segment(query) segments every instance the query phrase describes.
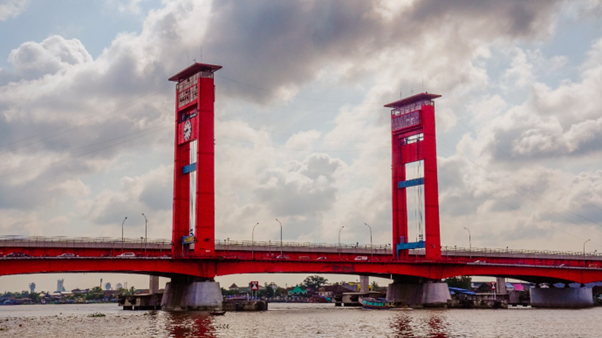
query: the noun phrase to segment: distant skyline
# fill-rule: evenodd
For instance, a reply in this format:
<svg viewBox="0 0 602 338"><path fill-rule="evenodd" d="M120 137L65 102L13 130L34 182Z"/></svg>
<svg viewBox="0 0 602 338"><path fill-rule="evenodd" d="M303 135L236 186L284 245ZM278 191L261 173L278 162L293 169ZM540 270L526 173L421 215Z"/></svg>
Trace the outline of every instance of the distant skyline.
<svg viewBox="0 0 602 338"><path fill-rule="evenodd" d="M149 239L171 237L174 87L167 79L196 60L224 66L216 75L216 239L249 240L256 222L255 241L278 240L280 228L275 219L282 220L284 241L337 243L340 226L342 243L369 243L368 223L372 227L374 244L391 244L390 125L385 104L424 90L443 95L436 103L442 245L469 246L465 226L472 231L472 246L581 251L587 239L586 251L602 250L602 22L602 1L517 1L406 0L286 1L182 1L134 0L80 1L1 0L0 9L0 235L121 237L121 223L126 215L125 238L144 237L144 213L148 218ZM94 284L93 280L121 281L137 287L148 286L148 276L109 274L55 274L0 277L0 290L26 289L32 280L40 290L64 277L68 288ZM222 287L247 278L280 284L295 283L298 275L219 276ZM413 238L418 235L415 223L410 224Z"/></svg>

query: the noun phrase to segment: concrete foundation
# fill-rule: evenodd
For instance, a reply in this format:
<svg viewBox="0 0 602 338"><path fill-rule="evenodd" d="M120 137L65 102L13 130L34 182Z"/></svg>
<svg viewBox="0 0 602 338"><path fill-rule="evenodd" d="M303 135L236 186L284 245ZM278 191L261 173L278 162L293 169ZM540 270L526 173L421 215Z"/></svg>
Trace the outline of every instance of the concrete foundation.
<svg viewBox="0 0 602 338"><path fill-rule="evenodd" d="M417 283L394 283L388 285L386 301L402 302L411 307L445 307L451 298L447 283L427 281L429 282Z"/></svg>
<svg viewBox="0 0 602 338"><path fill-rule="evenodd" d="M531 288L530 291L531 307L549 308L584 308L593 306L593 299L592 288Z"/></svg>
<svg viewBox="0 0 602 338"><path fill-rule="evenodd" d="M158 293L159 287L159 276L150 276L149 281L149 292L150 294L154 294Z"/></svg>
<svg viewBox="0 0 602 338"><path fill-rule="evenodd" d="M210 281L204 281L192 280L188 278L172 278L171 282L167 283L161 303L161 309L167 311L207 311L222 308L222 296L220 286L218 282Z"/></svg>
<svg viewBox="0 0 602 338"><path fill-rule="evenodd" d="M363 293L367 293L370 291L369 288L370 283L369 282L369 276L360 276L360 288L359 292Z"/></svg>

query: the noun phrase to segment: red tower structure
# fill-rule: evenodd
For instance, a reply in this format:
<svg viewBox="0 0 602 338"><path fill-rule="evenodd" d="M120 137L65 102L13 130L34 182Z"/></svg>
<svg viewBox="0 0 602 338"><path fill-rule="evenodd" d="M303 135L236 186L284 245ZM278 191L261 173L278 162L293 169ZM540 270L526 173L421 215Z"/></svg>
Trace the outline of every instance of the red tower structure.
<svg viewBox="0 0 602 338"><path fill-rule="evenodd" d="M440 259L441 255L439 213L435 121L435 112L433 99L440 97L440 95L425 93L421 93L386 105L385 107L391 108L392 160L392 181L393 241L394 257L407 257L409 249L425 248L426 254L426 259L435 260ZM408 204L407 187L424 185L425 222L424 226L425 238L414 242L408 242ZM423 160L424 168L424 177L406 180L406 164Z"/></svg>
<svg viewBox="0 0 602 338"><path fill-rule="evenodd" d="M218 65L195 63L168 79L176 82L176 105L175 110L176 126L175 133L174 186L172 248L173 258L185 255L204 256L213 256L215 251L215 215L214 150L214 103L215 99L214 72L222 68Z"/></svg>

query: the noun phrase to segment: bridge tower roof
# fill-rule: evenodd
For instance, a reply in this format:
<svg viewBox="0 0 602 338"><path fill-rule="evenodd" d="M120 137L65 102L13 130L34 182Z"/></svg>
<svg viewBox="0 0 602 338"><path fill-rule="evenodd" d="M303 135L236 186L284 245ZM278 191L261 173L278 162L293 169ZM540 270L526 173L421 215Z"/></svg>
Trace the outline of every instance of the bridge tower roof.
<svg viewBox="0 0 602 338"><path fill-rule="evenodd" d="M428 93L429 92L423 92L425 93L421 93L408 97L404 98L400 100L384 105L384 107L391 108L395 108L408 105L416 102L435 99L441 97L441 95Z"/></svg>
<svg viewBox="0 0 602 338"><path fill-rule="evenodd" d="M208 72L213 73L218 70L222 68L222 66L218 65L198 63L195 63L173 76L169 78L169 82L170 81L178 82L184 79L190 78L193 75L200 72Z"/></svg>

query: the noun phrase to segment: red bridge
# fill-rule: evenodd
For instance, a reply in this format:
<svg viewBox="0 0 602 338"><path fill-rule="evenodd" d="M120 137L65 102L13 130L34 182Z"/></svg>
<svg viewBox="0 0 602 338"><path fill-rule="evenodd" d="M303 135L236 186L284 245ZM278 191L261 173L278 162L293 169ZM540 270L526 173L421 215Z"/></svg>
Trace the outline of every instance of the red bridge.
<svg viewBox="0 0 602 338"><path fill-rule="evenodd" d="M118 272L170 277L187 285L219 276L246 273L337 273L392 278L395 282L389 288L391 298L403 298L403 285L410 283L435 283L444 278L463 275L509 277L539 283L572 282L585 283L602 280L602 256L585 253L441 247L440 238L434 99L440 95L422 93L386 105L391 111L393 209L392 222L392 246L359 246L301 243L273 243L246 241L215 241L214 207L214 86L213 75L221 66L196 63L169 79L177 82L176 91L173 229L171 240L145 242L137 240L98 238L57 238L9 236L0 238L0 248L4 256L0 261L0 275L67 272ZM424 198L424 234L415 242L408 242L408 190L414 186ZM422 169L422 177L406 179L412 165Z"/></svg>
<svg viewBox="0 0 602 338"><path fill-rule="evenodd" d="M242 241L219 241L215 243L215 257L194 257L186 256L171 258L171 242L167 240L160 241L154 240L144 243L139 240L103 238L82 238L5 236L0 238L0 249L3 255L11 253L23 253L29 257L4 257L0 259L0 275L69 272L112 272L145 274L169 277L180 275L208 278L232 274L253 273L327 273L363 275L389 278L393 275L417 276L436 280L460 275L485 276L501 276L536 282L571 282L586 283L602 280L602 254L584 254L580 252L566 252L471 248L441 247L441 258L435 261L427 260L423 249L410 249L407 258L394 258L387 246L362 246L283 242L281 246L277 243ZM136 257L118 257L124 252L134 252ZM72 253L78 257L57 257L65 253Z"/></svg>

